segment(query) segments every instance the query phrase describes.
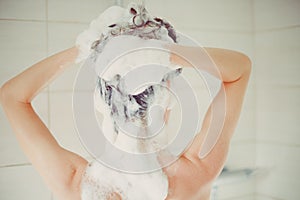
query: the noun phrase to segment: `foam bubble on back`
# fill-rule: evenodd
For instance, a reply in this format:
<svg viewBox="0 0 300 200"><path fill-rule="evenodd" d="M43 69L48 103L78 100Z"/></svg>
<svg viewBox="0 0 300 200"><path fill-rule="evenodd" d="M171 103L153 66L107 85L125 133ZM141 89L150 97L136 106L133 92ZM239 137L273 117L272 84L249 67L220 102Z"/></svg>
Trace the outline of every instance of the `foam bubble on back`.
<svg viewBox="0 0 300 200"><path fill-rule="evenodd" d="M107 199L109 195L113 193L117 193L124 200L162 200L166 198L168 189L168 184L166 176L161 171L144 174L130 174L116 171L96 162L90 163L85 172L81 186L82 194L81 196L82 200L92 200Z"/></svg>

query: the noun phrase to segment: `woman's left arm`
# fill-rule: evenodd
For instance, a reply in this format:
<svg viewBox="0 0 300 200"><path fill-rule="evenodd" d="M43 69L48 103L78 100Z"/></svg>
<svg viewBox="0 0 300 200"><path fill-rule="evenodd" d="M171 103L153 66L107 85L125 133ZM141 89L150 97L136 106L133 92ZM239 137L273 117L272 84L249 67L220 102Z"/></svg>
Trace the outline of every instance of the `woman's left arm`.
<svg viewBox="0 0 300 200"><path fill-rule="evenodd" d="M85 159L61 147L35 112L32 107L31 102L33 98L57 76L65 70L74 61L78 53L77 47L73 47L50 57L34 65L15 77L8 81L1 87L0 96L2 106L16 135L17 139L26 155L42 177L50 189L59 197L63 197L63 199L79 199L79 184L82 172L87 163Z"/></svg>
<svg viewBox="0 0 300 200"><path fill-rule="evenodd" d="M206 200L210 199L210 192L213 182L217 177L221 171L226 160L231 138L233 134L240 115L241 110L251 71L251 60L245 55L238 52L224 49L212 48L200 48L173 45L169 47L173 51L170 59L172 63L180 65L184 67L193 67L191 63L199 69L204 70L222 80L221 88L211 104L206 114L200 131L195 137L192 143L177 161L164 169L169 181L169 194L167 200L176 199L201 199ZM203 156L199 157L205 143L210 135L216 135L216 133L221 133L215 144L208 140L210 144L214 144L213 148ZM217 109L213 114L212 110L213 106ZM220 116L224 118L224 123L220 120ZM219 106L225 106L225 116L224 109Z"/></svg>

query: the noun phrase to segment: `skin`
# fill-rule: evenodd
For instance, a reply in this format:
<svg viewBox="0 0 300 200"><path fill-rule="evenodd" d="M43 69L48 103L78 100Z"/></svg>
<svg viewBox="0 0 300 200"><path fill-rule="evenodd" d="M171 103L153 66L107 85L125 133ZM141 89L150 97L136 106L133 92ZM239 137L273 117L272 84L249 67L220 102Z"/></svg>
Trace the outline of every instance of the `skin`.
<svg viewBox="0 0 300 200"><path fill-rule="evenodd" d="M18 140L23 150L32 164L41 176L46 184L58 199L71 200L80 200L80 188L81 178L88 162L84 158L69 151L60 146L54 138L49 130L43 123L31 106L31 102L33 98L57 76L63 72L67 67L71 65L77 56L78 52L77 47L73 47L41 61L27 69L23 72L5 83L1 88L0 93L1 104L8 118ZM218 70L211 66L203 65L199 61L203 55L203 49L192 47L187 47L175 45L171 45L166 47L187 56L189 60L194 60L199 67L220 78L223 82L223 86L226 96L226 113L225 122L219 139L211 152L204 159L199 159L198 155L206 135L211 131L209 128L211 121L211 107L207 112L200 132L196 136L192 144L185 152L175 163L168 167L163 169L167 175L169 180L169 192L167 200L181 200L185 199L194 200L208 200L210 195L211 185L223 168L229 148L230 141L239 117L243 100L250 74L251 68L251 63L248 57L238 52L223 49L209 48L205 48L206 51L216 64ZM170 60L173 63L179 64L185 67L191 67L191 65L172 52ZM213 103L218 103L221 98L221 93L214 99ZM114 194L114 199L121 199L118 194Z"/></svg>
<svg viewBox="0 0 300 200"><path fill-rule="evenodd" d="M194 200L209 200L211 188L213 182L220 173L224 166L228 152L231 139L239 117L241 109L251 70L251 61L247 56L238 52L223 49L209 48L202 49L193 47L172 46L168 47L194 63L198 67L223 80L223 84L220 91L213 101L206 114L199 134L197 134L191 145L177 162L164 170L168 177L169 181L169 194L166 200L181 200L185 199ZM205 137L215 129L209 129L213 119L211 106L217 105L223 100L222 96L225 92L226 110L225 121L218 140L211 152L204 159L199 159L199 153ZM192 66L178 56L173 54L170 61L188 67ZM207 65L205 61L207 56L204 52L205 50L214 62L217 68Z"/></svg>

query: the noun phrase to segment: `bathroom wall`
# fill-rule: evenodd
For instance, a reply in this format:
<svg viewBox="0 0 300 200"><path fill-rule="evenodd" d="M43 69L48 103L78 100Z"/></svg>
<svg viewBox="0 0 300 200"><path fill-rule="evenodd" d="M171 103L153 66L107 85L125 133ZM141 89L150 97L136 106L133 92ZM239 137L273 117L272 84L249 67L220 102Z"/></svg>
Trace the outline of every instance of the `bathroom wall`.
<svg viewBox="0 0 300 200"><path fill-rule="evenodd" d="M290 110L294 117L277 117L275 123L268 121L268 116L274 113L273 107L278 108L274 100L268 103L264 97L271 100L281 91L285 91L284 95L296 95L297 86L296 57L293 53L293 66L281 66L276 61L274 66L264 58L272 56L271 52L266 52L267 47L273 45L284 46L284 42L276 44L277 38L289 37L289 43L295 49L300 48L290 38L293 34L297 35L296 29L289 29L270 31L260 31L254 32L254 20L261 23L260 29L272 29L275 27L266 27L272 19L262 13L264 6L253 0L229 0L225 1L215 0L188 0L184 1L174 0L148 0L147 4L149 9L155 15L165 17L180 31L197 40L201 45L232 49L240 51L250 56L255 64L246 96L243 110L234 136L226 165L231 168L236 169L256 166L255 158L258 157L258 164L264 165L265 157L278 147L284 151L276 154L291 160L287 152L297 152L296 128L291 129L287 122L296 120L297 101L281 95L279 100L285 103L279 112L286 112L283 107L291 104L296 107ZM0 85L22 70L43 58L73 45L76 36L88 26L89 22L106 8L115 2L111 0L69 0L0 0ZM0 119L0 199L18 200L23 199L39 199L50 200L55 199L47 188L22 152L1 109ZM88 158L88 155L81 146L75 130L72 115L72 87L79 66L71 66L62 76L57 79L36 98L33 103L38 113L62 146ZM265 195L276 196L268 184L280 176L273 175L258 183L258 188L255 187L256 180L252 179L218 188L218 199L255 200L255 188L258 192L258 197L263 200ZM271 79L276 75L281 74L295 78L287 83L282 82L278 90L273 88L267 97L261 87L256 87L256 79L263 80L256 67L255 57L259 57L256 65L263 66L267 63L273 74L267 75L270 79L268 83L277 84L283 79ZM288 45L283 50L284 59L280 61L279 51L275 51L276 59L282 63L288 59L286 51L293 52ZM288 18L284 21L278 16L279 24L271 23L281 27L290 26ZM284 128L294 132L293 138L278 132ZM287 166L297 169L292 163L275 171L282 174L288 170ZM256 122L259 133L258 142L258 150L256 154ZM277 131L273 139L270 135L271 131ZM265 108L256 110L256 103ZM289 72L278 70L283 68L292 70ZM278 128L271 128L271 124L277 124ZM257 52L265 52L267 56L258 56L263 54ZM273 156L274 165L278 162ZM258 120L266 121L268 126ZM260 18L264 19L264 23L260 22ZM287 90L279 89L287 86ZM283 137L285 142L280 142ZM283 181L288 182L287 177ZM259 99L257 94L262 95Z"/></svg>
<svg viewBox="0 0 300 200"><path fill-rule="evenodd" d="M300 198L300 178L299 174L300 164L300 142L299 138L300 128L299 124L300 102L300 17L300 0L254 0L255 20L255 69L257 81L256 82L256 103L257 107L256 118L257 142L256 159L257 166L266 168L269 172L263 176L258 178L256 186L257 200L295 200Z"/></svg>

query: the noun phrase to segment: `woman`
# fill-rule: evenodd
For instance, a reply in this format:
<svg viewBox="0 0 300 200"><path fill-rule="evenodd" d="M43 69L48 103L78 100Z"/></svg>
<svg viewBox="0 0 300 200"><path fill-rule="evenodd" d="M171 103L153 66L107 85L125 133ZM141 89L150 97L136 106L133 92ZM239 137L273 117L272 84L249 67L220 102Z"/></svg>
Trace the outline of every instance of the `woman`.
<svg viewBox="0 0 300 200"><path fill-rule="evenodd" d="M32 108L31 103L32 99L57 76L61 73L74 62L78 55L78 51L77 47L73 47L41 61L5 83L1 88L1 103L19 142L28 158L44 180L46 184L57 198L74 200L81 199L81 190L80 186L84 172L88 163L84 158L69 151L60 146ZM225 120L218 140L214 147L206 157L200 159L199 155L205 136L214 130L208 128L211 124L212 111L211 106L206 114L201 130L196 136L192 144L176 162L169 166L163 169L168 178L169 184L168 200L174 199L183 200L189 199L194 200L202 200L209 199L212 184L223 168L229 148L230 141L239 117L243 100L250 74L251 68L251 63L248 57L238 52L223 49L211 48L203 48L206 52L213 60L218 68L218 72L211 66L204 66L200 64L199 55L203 55L203 49L196 47L187 47L174 44L165 46L165 47L171 50L170 58L170 62L185 67L190 67L190 64L183 60L177 53L186 57L207 72L220 78L223 82L222 87L225 92L226 110ZM220 92L214 99L212 104L218 104L219 101L223 101L224 95ZM122 199L118 193L114 193L110 199Z"/></svg>
<svg viewBox="0 0 300 200"><path fill-rule="evenodd" d="M34 65L17 76L5 83L1 88L1 103L14 130L17 138L25 153L33 165L43 178L45 182L54 194L61 199L80 199L80 188L81 178L87 164L86 160L79 156L62 148L55 140L53 136L34 111L31 105L32 99L58 75L62 73L76 58L78 51L76 47L73 47L50 57ZM223 49L205 48L208 53L216 63L220 71L226 96L226 116L224 125L219 140L210 153L203 159L199 159L198 155L204 138L207 133L210 122L211 108L207 113L201 131L195 138L193 143L180 159L164 170L169 177L169 195L167 199L209 199L210 191L213 180L218 176L225 162L231 138L238 120L251 69L251 64L248 57L240 53ZM170 62L187 66L181 59L172 53ZM190 47L181 47L191 55L197 54L197 49ZM181 46L174 45L171 47L180 49ZM220 97L218 95L213 102L217 102ZM176 174L172 174L173 168L176 168Z"/></svg>

